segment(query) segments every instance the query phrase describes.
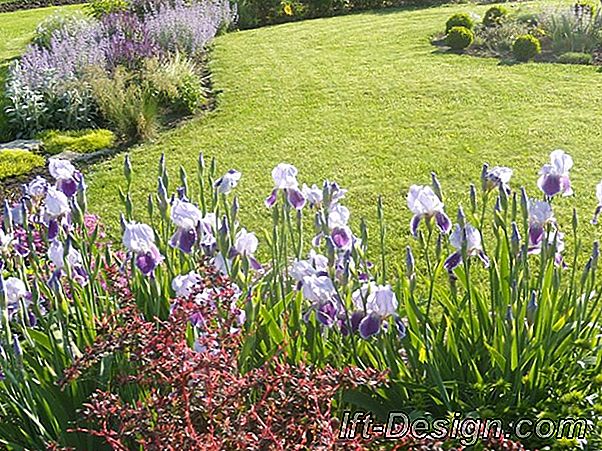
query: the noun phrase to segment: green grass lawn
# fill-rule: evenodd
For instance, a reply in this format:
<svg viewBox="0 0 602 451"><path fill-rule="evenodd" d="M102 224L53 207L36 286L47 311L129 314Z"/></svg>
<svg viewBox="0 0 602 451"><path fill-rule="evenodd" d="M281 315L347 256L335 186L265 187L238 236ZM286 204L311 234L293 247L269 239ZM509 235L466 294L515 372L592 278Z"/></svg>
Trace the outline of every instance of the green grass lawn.
<svg viewBox="0 0 602 451"><path fill-rule="evenodd" d="M596 93L602 77L595 67L542 64L500 65L497 60L441 53L430 44L430 37L442 29L448 16L457 11L483 12L487 6L460 5L427 9L385 11L309 21L223 35L216 40L211 63L216 88L220 90L218 111L192 120L178 128L160 135L156 141L130 150L136 174L134 189L138 218L145 220L146 194L155 189L157 160L164 151L175 182L179 164L184 166L192 177L199 150L218 158L220 172L234 167L244 173L237 192L241 199L244 222L254 230L269 224L270 214L262 204L271 187L270 169L281 160L298 166L301 182L314 183L330 177L349 189L348 200L355 223L364 215L374 224L377 194L382 193L387 210L390 249L397 251L407 242L409 214L404 203L407 190L412 183L427 184L432 169L440 175L452 217L459 201L468 203L467 189L470 181L477 183L482 162L515 168L514 186L525 184L533 196L540 196L535 186L538 171L552 149L563 148L574 156L573 182L577 197L559 200L561 216L568 230L571 208L576 204L586 224L595 205L594 186L602 176L602 98ZM115 228L121 208L116 191L122 182L122 155L88 170L90 206ZM26 33L0 52L9 53L25 39ZM33 23L42 16L42 12L20 13Z"/></svg>

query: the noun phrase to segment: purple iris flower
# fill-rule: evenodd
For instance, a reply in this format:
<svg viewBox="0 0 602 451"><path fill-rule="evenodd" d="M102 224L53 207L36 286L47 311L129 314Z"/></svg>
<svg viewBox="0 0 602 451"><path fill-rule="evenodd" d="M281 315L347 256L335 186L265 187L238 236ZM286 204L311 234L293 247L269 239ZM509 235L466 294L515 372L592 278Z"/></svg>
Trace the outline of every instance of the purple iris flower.
<svg viewBox="0 0 602 451"><path fill-rule="evenodd" d="M250 233L243 227L236 235L234 245L230 252L229 258L233 258L238 255L242 256L244 258L248 258L250 264L253 269L258 270L262 268L261 264L255 259L254 255L258 246L258 240L254 233Z"/></svg>
<svg viewBox="0 0 602 451"><path fill-rule="evenodd" d="M569 172L573 165L573 161L571 157L562 150L555 150L550 155L550 163L543 166L540 172L540 177L538 181L538 186L544 194L550 197L560 194L564 196L571 196L573 193L569 176Z"/></svg>
<svg viewBox="0 0 602 451"><path fill-rule="evenodd" d="M331 279L326 274L318 273L303 277L302 292L305 299L309 300L313 304L304 316L304 320L308 320L310 313L315 310L317 320L322 324L328 327L333 326L342 310L341 302Z"/></svg>
<svg viewBox="0 0 602 451"><path fill-rule="evenodd" d="M510 193L511 190L509 184L511 178L513 174L512 168L497 166L490 169L485 170L483 174L484 182L484 186L486 190L490 190L496 188L502 188L506 193Z"/></svg>
<svg viewBox="0 0 602 451"><path fill-rule="evenodd" d="M136 257L136 265L145 276L148 276L153 273L154 269L164 260L156 246L151 246L147 251L139 253Z"/></svg>
<svg viewBox="0 0 602 451"><path fill-rule="evenodd" d="M227 194L231 192L237 185L240 180L242 175L240 172L233 169L230 169L225 175L214 182L214 187L218 193L223 194Z"/></svg>
<svg viewBox="0 0 602 451"><path fill-rule="evenodd" d="M125 229L123 237L123 244L135 257L135 261L136 265L144 275L150 275L153 271L163 260L163 258L155 244L155 235L153 230L149 225L133 222L131 222L125 225Z"/></svg>
<svg viewBox="0 0 602 451"><path fill-rule="evenodd" d="M180 249L183 253L191 253L194 246L198 238L197 234L198 224L202 221L203 217L201 212L196 206L189 202L183 201L179 199L174 199L170 214L171 219L177 227L176 231L171 238L169 243L172 247Z"/></svg>
<svg viewBox="0 0 602 451"><path fill-rule="evenodd" d="M69 161L52 158L49 161L49 171L50 173L56 181L56 187L68 197L72 197L76 194L80 180L81 180L82 176Z"/></svg>
<svg viewBox="0 0 602 451"><path fill-rule="evenodd" d="M378 334L383 326L383 321L390 316L396 316L398 304L397 298L390 285L381 285L371 282L362 286L351 295L356 313L352 317L352 327L355 322L361 337L365 339L369 338L374 335Z"/></svg>
<svg viewBox="0 0 602 451"><path fill-rule="evenodd" d="M480 259L486 268L489 267L489 259L483 251L480 232L470 224L467 223L463 228L458 223L450 236L450 242L456 251L448 257L444 263L444 267L448 272L452 272L462 261L462 252L464 245L466 248L467 257L476 257Z"/></svg>
<svg viewBox="0 0 602 451"><path fill-rule="evenodd" d="M331 238L336 247L340 249L346 250L350 248L352 244L353 239L353 235L349 227L345 226L337 226L332 229L331 234Z"/></svg>
<svg viewBox="0 0 602 451"><path fill-rule="evenodd" d="M444 204L434 192L430 186L424 186L412 185L408 193L407 200L408 207L414 215L410 223L410 230L413 236L417 236L417 232L419 224L422 219L429 221L434 218L437 225L442 232L447 234L451 229L451 221L444 211Z"/></svg>
<svg viewBox="0 0 602 451"><path fill-rule="evenodd" d="M304 194L299 190L297 178L298 171L297 168L289 164L283 163L279 163L272 171L272 177L274 181L274 188L265 201L265 205L269 208L273 207L277 200L277 195L279 190L283 190L285 193L289 204L295 209L300 210L305 206L306 198Z"/></svg>

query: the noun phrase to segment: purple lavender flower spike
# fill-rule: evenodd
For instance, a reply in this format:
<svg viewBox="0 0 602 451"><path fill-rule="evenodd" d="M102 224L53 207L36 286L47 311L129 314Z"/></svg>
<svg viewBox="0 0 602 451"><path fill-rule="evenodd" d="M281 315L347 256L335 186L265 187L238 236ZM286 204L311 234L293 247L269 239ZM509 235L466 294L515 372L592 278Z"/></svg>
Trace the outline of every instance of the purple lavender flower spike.
<svg viewBox="0 0 602 451"><path fill-rule="evenodd" d="M287 189L287 199L290 205L297 210L301 210L305 205L306 199L302 192L295 188L290 188L292 189Z"/></svg>
<svg viewBox="0 0 602 451"><path fill-rule="evenodd" d="M269 196L265 199L265 203L266 207L270 208L273 207L275 203L276 203L278 190L276 189L274 189Z"/></svg>
<svg viewBox="0 0 602 451"><path fill-rule="evenodd" d="M440 229L444 234L448 234L450 232L452 225L450 218L444 213L440 212L435 215L435 218L438 226Z"/></svg>
<svg viewBox="0 0 602 451"><path fill-rule="evenodd" d="M359 329L360 335L363 339L367 339L379 333L381 326L382 322L382 318L377 314L371 313L363 318L359 325Z"/></svg>

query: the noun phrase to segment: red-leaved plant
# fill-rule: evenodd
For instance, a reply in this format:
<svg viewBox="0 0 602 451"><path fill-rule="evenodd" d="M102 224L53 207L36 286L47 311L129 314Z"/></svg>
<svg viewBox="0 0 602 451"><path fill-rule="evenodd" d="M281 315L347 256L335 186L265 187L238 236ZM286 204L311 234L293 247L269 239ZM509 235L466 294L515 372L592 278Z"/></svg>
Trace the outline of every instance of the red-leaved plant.
<svg viewBox="0 0 602 451"><path fill-rule="evenodd" d="M210 269L203 269L206 276L199 289L217 288L218 297L208 302L195 303L195 293L188 299L177 299L168 321L146 320L130 298L127 306L101 324L97 342L66 372L63 384L84 376L88 370L111 355L117 368L112 386L105 390L97 390L82 411L86 426L76 430L104 439L113 449L123 450L141 447L148 450L185 449L303 449L312 448L333 449L338 442L338 421L331 413L333 401L342 390L383 384L386 376L373 370L321 368L283 363L275 359L258 368L241 375L238 366L241 338L236 316L229 307L234 291L226 280ZM190 342L192 317L201 327L202 333L193 349ZM344 449L363 449L360 442L344 442ZM126 289L121 295L129 296Z"/></svg>

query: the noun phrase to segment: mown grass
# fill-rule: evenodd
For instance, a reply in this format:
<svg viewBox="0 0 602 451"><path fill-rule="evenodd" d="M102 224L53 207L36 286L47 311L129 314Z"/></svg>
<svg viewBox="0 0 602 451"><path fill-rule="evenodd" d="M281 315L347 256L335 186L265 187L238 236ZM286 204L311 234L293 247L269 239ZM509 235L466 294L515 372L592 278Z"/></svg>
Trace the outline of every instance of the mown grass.
<svg viewBox="0 0 602 451"><path fill-rule="evenodd" d="M558 202L561 219L568 226L572 206L577 206L585 224L595 204L594 185L602 176L602 130L599 119L602 99L596 92L602 76L595 67L542 64L500 65L497 60L442 53L430 44L430 37L441 30L448 16L457 11L483 12L487 6L459 5L424 9L371 12L342 17L315 20L223 35L217 39L211 56L214 85L220 91L218 110L159 136L155 142L131 149L136 178L134 193L139 219L145 220L145 195L155 189L157 159L165 151L175 184L180 163L193 175L198 151L217 157L221 171L234 167L245 174L237 191L241 199L243 221L254 230L268 225L270 215L261 202L271 189L270 169L281 160L297 165L302 183L320 182L323 178L334 179L350 189L348 200L356 225L361 216L368 216L375 236L376 198L382 192L386 209L390 250L397 253L407 241L409 213L405 206L405 193L412 183L428 184L430 170L439 173L452 216L459 201L467 202L468 182L477 183L482 162L515 168L514 186L525 184L533 196L539 195L534 185L539 167L547 161L550 150L563 147L576 159L573 179L576 197ZM122 181L122 155L91 168L88 175L90 204L116 230L120 205L117 190Z"/></svg>

